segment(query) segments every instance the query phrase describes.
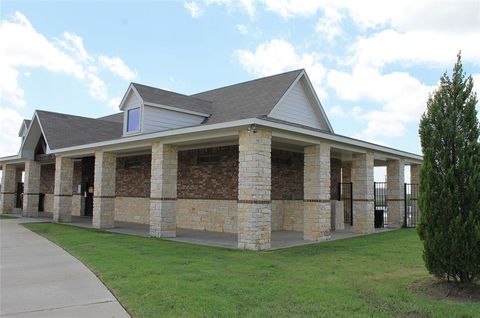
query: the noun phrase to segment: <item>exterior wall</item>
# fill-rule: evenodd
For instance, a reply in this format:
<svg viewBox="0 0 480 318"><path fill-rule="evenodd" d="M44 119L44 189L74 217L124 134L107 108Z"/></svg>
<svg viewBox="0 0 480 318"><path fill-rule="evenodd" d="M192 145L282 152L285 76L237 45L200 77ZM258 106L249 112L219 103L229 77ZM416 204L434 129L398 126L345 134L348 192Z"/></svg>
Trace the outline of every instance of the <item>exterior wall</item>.
<svg viewBox="0 0 480 318"><path fill-rule="evenodd" d="M133 156L117 158L116 167L117 167L116 172L115 189L117 197L149 198L150 194L151 163L151 155L141 155L137 156Z"/></svg>
<svg viewBox="0 0 480 318"><path fill-rule="evenodd" d="M81 185L82 181L82 162L80 161L75 161L74 164L72 189L72 193L75 195L76 194L80 194L78 191L78 186Z"/></svg>
<svg viewBox="0 0 480 318"><path fill-rule="evenodd" d="M320 129L328 130L328 127L323 119L317 106L312 103L312 97L308 96L305 89L305 85L302 80L298 81L285 97L269 116L275 118L287 121L312 127Z"/></svg>
<svg viewBox="0 0 480 318"><path fill-rule="evenodd" d="M149 224L150 212L150 198L134 197L116 197L115 202L115 221L129 222L136 223Z"/></svg>
<svg viewBox="0 0 480 318"><path fill-rule="evenodd" d="M55 164L49 164L45 165L41 165L40 181L40 193L49 194L53 195L54 191L55 179Z"/></svg>
<svg viewBox="0 0 480 318"><path fill-rule="evenodd" d="M338 192L338 184L342 182L342 164L341 160L332 158L330 160L330 176L331 180L330 185L330 194L331 200L338 200L339 193Z"/></svg>
<svg viewBox="0 0 480 318"><path fill-rule="evenodd" d="M272 200L272 231L278 231L282 230L291 231L303 231L304 225L304 217L303 213L304 209L304 204L303 200Z"/></svg>
<svg viewBox="0 0 480 318"><path fill-rule="evenodd" d="M238 220L237 205L237 200L218 200L186 199L179 199L177 202L177 214L176 219L178 228L186 228L200 230L219 232L237 233L237 224Z"/></svg>
<svg viewBox="0 0 480 318"><path fill-rule="evenodd" d="M188 114L160 108L148 106L143 106L143 133L146 133L160 131L177 128L190 126L197 125L201 124L205 119L205 117L196 115Z"/></svg>
<svg viewBox="0 0 480 318"><path fill-rule="evenodd" d="M82 195L76 194L75 193L72 197L72 215L75 216L81 216L82 214L82 204L83 199Z"/></svg>
<svg viewBox="0 0 480 318"><path fill-rule="evenodd" d="M303 153L298 153L280 150L276 149L272 149L271 180L271 190L272 200L303 200L303 190L304 157Z"/></svg>
<svg viewBox="0 0 480 318"><path fill-rule="evenodd" d="M48 193L50 194L45 194L44 201L44 212L49 213L53 213L54 209L54 194L52 193Z"/></svg>
<svg viewBox="0 0 480 318"><path fill-rule="evenodd" d="M142 112L142 101L138 95L132 90L127 98L125 102L124 111L123 132L125 134L130 134L126 132L127 126L128 110L134 108L140 108L140 130L141 128ZM137 132L132 132L135 133L139 133Z"/></svg>
<svg viewBox="0 0 480 318"><path fill-rule="evenodd" d="M39 197L40 189L40 183L41 165L37 161L31 160L25 161L25 175L24 188L23 205L23 209L22 216L33 217L38 216Z"/></svg>
<svg viewBox="0 0 480 318"><path fill-rule="evenodd" d="M15 166L6 164L3 164L2 169L2 187L0 195L0 199L1 203L0 208L0 213L12 213L15 206L16 196L15 192L16 188L15 182L16 170Z"/></svg>

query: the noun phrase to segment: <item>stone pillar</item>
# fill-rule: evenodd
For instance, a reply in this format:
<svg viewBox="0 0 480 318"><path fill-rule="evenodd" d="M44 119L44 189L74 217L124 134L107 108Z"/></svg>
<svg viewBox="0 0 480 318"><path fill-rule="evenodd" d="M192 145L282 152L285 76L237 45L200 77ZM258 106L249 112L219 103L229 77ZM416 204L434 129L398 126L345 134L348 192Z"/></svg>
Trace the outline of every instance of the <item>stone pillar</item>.
<svg viewBox="0 0 480 318"><path fill-rule="evenodd" d="M343 230L345 229L344 216L344 202L340 200L332 200L331 203L331 218L332 222L331 230L334 231Z"/></svg>
<svg viewBox="0 0 480 318"><path fill-rule="evenodd" d="M330 182L330 145L323 143L311 146L304 147L304 239L313 241L326 240L330 238L331 220Z"/></svg>
<svg viewBox="0 0 480 318"><path fill-rule="evenodd" d="M374 232L374 156L372 152L368 152L365 154L353 154L352 171L351 177L353 185L353 233L364 234Z"/></svg>
<svg viewBox="0 0 480 318"><path fill-rule="evenodd" d="M93 211L92 226L99 229L106 228L114 228L115 196L116 161L116 154L100 151L96 151L95 154L94 181L94 188Z"/></svg>
<svg viewBox="0 0 480 318"><path fill-rule="evenodd" d="M16 200L16 166L8 164L2 164L2 177L0 199L1 203L0 208L0 214L12 213L15 206Z"/></svg>
<svg viewBox="0 0 480 318"><path fill-rule="evenodd" d="M405 205L404 196L404 160L387 160L387 196L388 218L388 225L392 227L402 227L404 220Z"/></svg>
<svg viewBox="0 0 480 318"><path fill-rule="evenodd" d="M239 132L239 164L238 187L238 247L242 249L257 250L270 249L271 232L271 132L263 129L257 129L256 133L243 130Z"/></svg>
<svg viewBox="0 0 480 318"><path fill-rule="evenodd" d="M150 235L154 237L176 237L176 211L177 189L178 156L176 147L158 142L153 142L152 147L151 172L150 214Z"/></svg>
<svg viewBox="0 0 480 318"><path fill-rule="evenodd" d="M419 184L420 180L420 171L421 165L417 164L410 164L410 183L415 184Z"/></svg>
<svg viewBox="0 0 480 318"><path fill-rule="evenodd" d="M56 157L55 168L54 202L53 221L56 222L71 222L72 200L73 169L73 159L64 157Z"/></svg>
<svg viewBox="0 0 480 318"><path fill-rule="evenodd" d="M25 164L25 174L24 187L23 206L23 210L22 215L29 217L37 217L38 215L39 200L40 186L40 179L41 165L37 162L33 160L28 160Z"/></svg>

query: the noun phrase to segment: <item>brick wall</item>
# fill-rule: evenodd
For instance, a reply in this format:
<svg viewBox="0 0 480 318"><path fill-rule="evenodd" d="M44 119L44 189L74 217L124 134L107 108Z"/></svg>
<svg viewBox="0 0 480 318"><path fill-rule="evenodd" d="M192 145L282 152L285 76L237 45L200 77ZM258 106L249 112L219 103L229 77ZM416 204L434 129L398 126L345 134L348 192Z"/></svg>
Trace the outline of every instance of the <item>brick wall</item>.
<svg viewBox="0 0 480 318"><path fill-rule="evenodd" d="M297 153L274 149L272 149L272 163L271 167L272 171L271 176L272 187L271 191L272 200L303 200L303 181L304 159L303 153Z"/></svg>
<svg viewBox="0 0 480 318"><path fill-rule="evenodd" d="M237 200L238 184L238 146L221 147L181 151L178 152L178 174L177 195L179 199L212 199ZM217 157L219 162L210 162L199 163L203 158L207 158L208 156Z"/></svg>
<svg viewBox="0 0 480 318"><path fill-rule="evenodd" d="M338 198L338 183L341 183L342 174L341 173L342 165L342 161L338 159L331 158L330 167L330 173L331 179L330 188L331 200L337 200Z"/></svg>
<svg viewBox="0 0 480 318"><path fill-rule="evenodd" d="M76 161L75 160L74 165L72 188L72 193L74 194L78 194L78 185L80 185L82 181L82 162L80 161Z"/></svg>
<svg viewBox="0 0 480 318"><path fill-rule="evenodd" d="M117 158L116 169L116 197L150 197L150 187L151 165L151 155L142 155L138 156L134 156Z"/></svg>

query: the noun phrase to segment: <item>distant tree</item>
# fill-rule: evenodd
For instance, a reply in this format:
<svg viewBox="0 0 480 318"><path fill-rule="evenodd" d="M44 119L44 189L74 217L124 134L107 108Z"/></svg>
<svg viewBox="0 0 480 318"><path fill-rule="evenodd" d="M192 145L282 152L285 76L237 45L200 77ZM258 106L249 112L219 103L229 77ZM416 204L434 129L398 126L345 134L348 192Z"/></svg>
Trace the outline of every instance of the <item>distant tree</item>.
<svg viewBox="0 0 480 318"><path fill-rule="evenodd" d="M463 69L460 52L450 80L446 72L440 80L440 87L428 98L426 111L422 116L419 129L423 154L423 162L420 175L419 202L421 216L418 232L424 246L423 258L430 273L441 279L463 283L470 283L480 278L480 147L479 143L480 129L476 110L477 96L473 89L473 81L471 76L466 77Z"/></svg>

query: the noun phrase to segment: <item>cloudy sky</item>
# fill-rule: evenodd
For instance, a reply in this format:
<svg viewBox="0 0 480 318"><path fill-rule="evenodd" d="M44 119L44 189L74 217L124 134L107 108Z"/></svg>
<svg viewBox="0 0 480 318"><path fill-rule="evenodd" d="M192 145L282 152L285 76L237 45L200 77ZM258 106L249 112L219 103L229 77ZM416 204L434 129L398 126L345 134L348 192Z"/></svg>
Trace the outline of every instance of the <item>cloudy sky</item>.
<svg viewBox="0 0 480 318"><path fill-rule="evenodd" d="M480 93L480 0L421 1L417 0L387 1L234 0L117 2L4 1L0 8L0 156L16 154L19 146L18 130L22 118L32 118L34 108L94 117L116 112L119 101L131 81L189 94L294 69L305 68L337 133L371 141L413 152L419 153L418 122L428 96L435 88L439 78L446 71L450 72L459 49L462 53L466 72L473 75L477 89Z"/></svg>

